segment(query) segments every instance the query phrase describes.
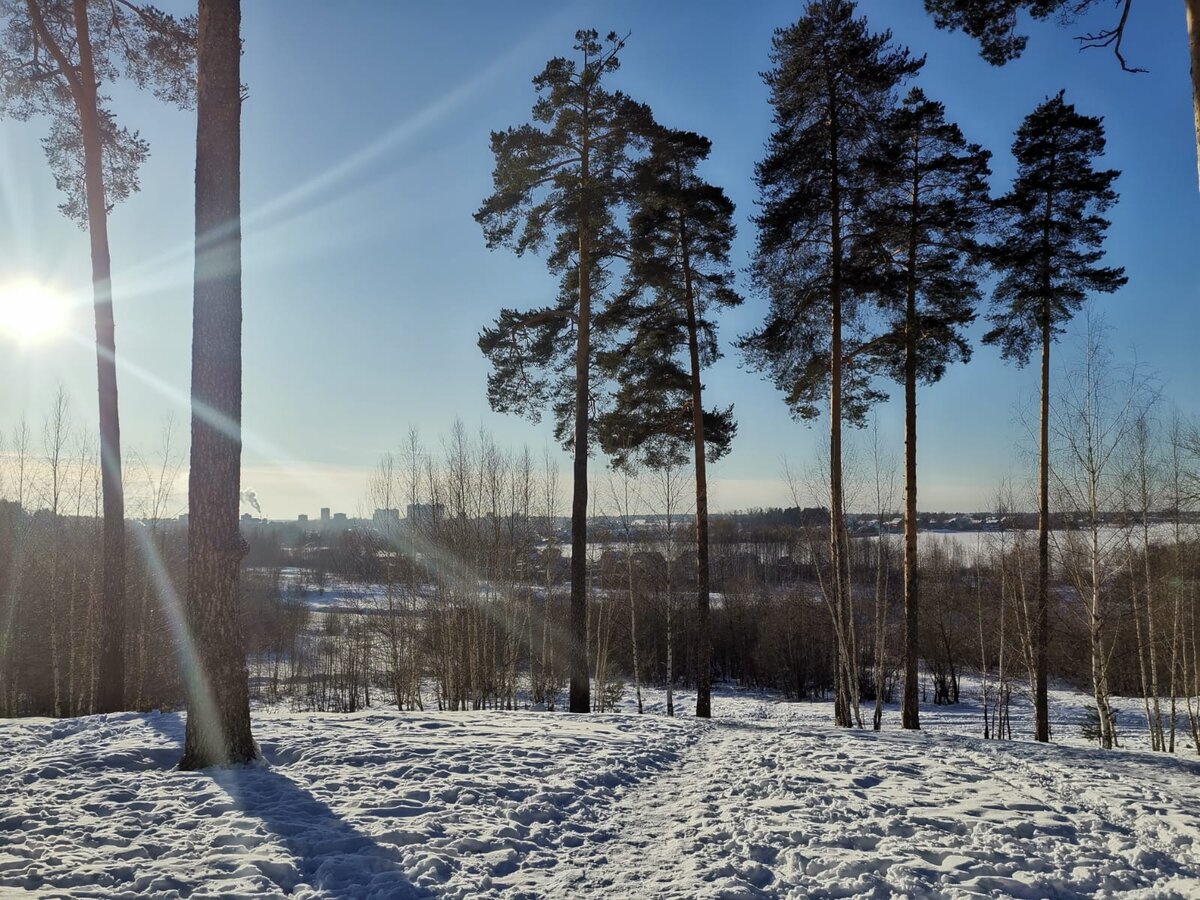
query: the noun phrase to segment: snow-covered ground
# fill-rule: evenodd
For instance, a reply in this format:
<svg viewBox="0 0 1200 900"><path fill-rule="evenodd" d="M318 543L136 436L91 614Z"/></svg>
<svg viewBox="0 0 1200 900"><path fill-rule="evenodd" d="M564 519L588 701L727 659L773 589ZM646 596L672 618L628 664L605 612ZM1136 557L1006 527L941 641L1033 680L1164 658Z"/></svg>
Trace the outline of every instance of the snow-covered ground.
<svg viewBox="0 0 1200 900"><path fill-rule="evenodd" d="M1053 694L1058 744L982 741L976 708L924 709L924 733L901 733L890 709L882 733L837 730L828 724L829 705L780 703L773 698L722 692L712 721L629 712L584 717L532 712L302 714L261 711L254 720L265 766L195 774L175 771L183 733L180 714L101 716L69 720L24 720L0 722L0 898L27 892L53 897L236 896L353 897L940 897L1200 896L1200 765L1190 749L1173 758L1132 749L1105 753L1084 746L1077 727L1085 697L1063 691ZM662 694L652 691L647 709L661 710ZM1137 705L1130 703L1122 721L1134 725Z"/></svg>
<svg viewBox="0 0 1200 900"><path fill-rule="evenodd" d="M333 575L326 575L324 586L312 583L308 571L292 567L280 569L281 588L304 603L314 613L332 613L337 612L359 614L378 612L386 596L386 588L382 585L356 582Z"/></svg>

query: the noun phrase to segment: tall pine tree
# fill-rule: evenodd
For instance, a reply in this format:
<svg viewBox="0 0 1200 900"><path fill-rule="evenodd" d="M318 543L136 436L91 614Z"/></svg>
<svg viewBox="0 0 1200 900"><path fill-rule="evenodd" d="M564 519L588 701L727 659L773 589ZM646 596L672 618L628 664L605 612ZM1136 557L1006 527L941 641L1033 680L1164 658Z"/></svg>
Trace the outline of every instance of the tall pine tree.
<svg viewBox="0 0 1200 900"><path fill-rule="evenodd" d="M918 676L919 593L917 497L917 385L938 382L951 362L970 359L970 347L963 330L975 319L982 254L981 234L989 219L989 152L966 141L957 125L946 121L942 104L929 100L920 89L913 89L894 113L875 162L880 176L892 184L877 200L875 241L863 249L876 254L871 263L888 278L878 297L893 329L876 350L889 375L904 387L905 431L904 587L904 680L902 720L904 728L919 729Z"/></svg>
<svg viewBox="0 0 1200 900"><path fill-rule="evenodd" d="M845 527L842 451L842 421L861 422L870 403L881 396L870 387L870 356L860 301L877 287L878 273L855 265L857 240L870 229L869 211L882 185L868 159L885 132L899 86L924 63L892 44L890 32L872 33L851 0L812 0L798 22L775 33L771 58L774 66L765 76L774 109L775 129L756 172L761 201L754 271L757 284L769 295L771 307L765 325L739 342L750 364L767 374L784 393L791 410L803 420L817 417L822 393L828 392L831 574L828 591L839 654L835 707L837 723L848 727L857 711L857 681Z"/></svg>
<svg viewBox="0 0 1200 900"><path fill-rule="evenodd" d="M740 305L728 254L736 232L733 220L734 206L721 189L702 180L696 168L710 154L709 140L691 132L661 129L655 132L648 155L634 167L631 187L630 252L625 287L601 318L609 331L626 330L628 337L613 351L600 355L601 366L618 384L613 408L599 419L598 432L603 448L621 465L636 454L653 466L681 462L690 444L693 458L696 498L697 610L697 716L711 716L711 661L707 463L726 454L736 429L731 408L704 410L701 370L720 357L711 311Z"/></svg>
<svg viewBox="0 0 1200 900"><path fill-rule="evenodd" d="M193 312L191 457L188 491L189 500L187 609L194 658L185 660L188 697L184 755L179 766L186 770L249 762L259 754L251 732L248 675L242 633L239 576L247 546L239 531L242 385L242 301L240 161L241 139L241 0L199 0L196 173L196 256Z"/></svg>
<svg viewBox="0 0 1200 900"><path fill-rule="evenodd" d="M56 184L67 196L60 210L88 231L92 270L103 517L103 554L97 674L93 711L110 713L124 708L125 657L125 516L118 398L116 337L107 217L113 205L139 189L138 170L149 154L147 142L117 123L102 88L124 74L127 80L178 106L189 106L193 100L196 18L171 16L151 5L129 2L104 4L82 0L0 0L0 115L24 120L36 115L48 116L51 128L43 144Z"/></svg>
<svg viewBox="0 0 1200 900"><path fill-rule="evenodd" d="M551 404L556 415L556 435L574 452L570 621L570 711L590 711L590 687L587 648L587 529L589 425L593 398L591 379L594 361L593 308L606 286L605 261L625 253L626 237L616 214L624 195L630 148L650 128L649 110L604 86L604 77L617 70L623 41L611 32L602 43L594 29L576 32L577 59L553 58L533 81L538 97L533 109L534 123L492 133L495 189L476 214L490 248L506 245L519 255L549 246L548 265L560 278L560 291L554 304L525 311L503 309L494 325L482 331L478 344L494 366L487 385L492 408L538 418L544 405Z"/></svg>
<svg viewBox="0 0 1200 900"><path fill-rule="evenodd" d="M1051 345L1091 292L1113 293L1127 281L1122 268L1102 266L1104 236L1110 223L1102 214L1118 200L1113 186L1119 172L1095 168L1106 147L1102 119L1079 114L1061 92L1038 106L1020 125L1012 148L1018 171L1010 191L997 203L1002 217L993 253L994 265L1000 273L990 317L994 327L984 336L984 343L999 345L1003 358L1027 365L1035 348L1041 348L1041 395L1040 399L1038 576L1035 637L1035 738L1040 741L1049 741L1048 695L1049 537L1049 430Z"/></svg>

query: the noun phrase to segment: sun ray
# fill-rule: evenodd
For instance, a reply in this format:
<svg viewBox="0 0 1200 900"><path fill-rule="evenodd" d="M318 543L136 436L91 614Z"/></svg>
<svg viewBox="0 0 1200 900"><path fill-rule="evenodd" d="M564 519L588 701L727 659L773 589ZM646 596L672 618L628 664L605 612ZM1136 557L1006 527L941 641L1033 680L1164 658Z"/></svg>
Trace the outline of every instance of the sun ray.
<svg viewBox="0 0 1200 900"><path fill-rule="evenodd" d="M565 15L547 20L540 29L477 72L410 116L396 123L373 140L294 187L242 213L241 226L248 242L258 240L264 231L270 231L344 202L349 194L348 183L428 131L489 87L499 82L503 74L520 66L531 50L557 30ZM148 296L160 290L191 281L195 241L188 239L172 245L136 264L121 269L119 297ZM376 186L377 177L353 189L353 194L370 193ZM393 163L383 167L382 177L393 177L398 169ZM304 253L306 249L285 245L291 258ZM271 242L269 246L281 246L279 242ZM280 265L288 260L280 257Z"/></svg>
<svg viewBox="0 0 1200 900"><path fill-rule="evenodd" d="M196 733L211 736L219 747L223 747L222 729L208 678L194 644L183 603L164 564L148 527L138 524L128 529L133 538L134 547L142 558L150 575L167 619L174 640L182 674L188 687L188 694L193 700L188 713L201 719L205 725Z"/></svg>
<svg viewBox="0 0 1200 900"><path fill-rule="evenodd" d="M325 477L320 468L293 456L281 447L254 432L238 425L222 413L202 403L193 403L189 394L148 370L129 361L127 355L117 355L117 366L120 373L131 376L166 399L174 406L191 411L227 436L236 437L240 434L243 447L279 465L281 471L287 472L290 479L316 493L336 493L340 487ZM76 332L68 332L68 338L94 351L95 341Z"/></svg>

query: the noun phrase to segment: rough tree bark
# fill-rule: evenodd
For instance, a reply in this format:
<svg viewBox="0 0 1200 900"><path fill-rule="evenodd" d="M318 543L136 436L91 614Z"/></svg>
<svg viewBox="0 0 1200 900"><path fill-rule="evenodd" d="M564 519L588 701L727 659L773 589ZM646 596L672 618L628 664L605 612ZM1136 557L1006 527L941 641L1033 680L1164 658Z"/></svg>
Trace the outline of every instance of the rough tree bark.
<svg viewBox="0 0 1200 900"><path fill-rule="evenodd" d="M188 581L188 621L195 654L187 673L188 705L183 770L248 762L258 755L251 733L246 662L242 641L238 581L244 543L238 530L241 442L241 323L240 124L240 0L199 0L196 195L196 265L193 320L192 417L191 465L189 475Z"/></svg>
<svg viewBox="0 0 1200 900"><path fill-rule="evenodd" d="M914 226L909 235L906 299L904 384L905 424L905 499L904 522L904 626L905 672L902 706L902 728L919 729L918 679L919 675L919 590L917 476L917 344L916 293L917 235L916 231L918 187L914 180L912 195L913 213L911 217Z"/></svg>
<svg viewBox="0 0 1200 900"><path fill-rule="evenodd" d="M1039 463L1038 576L1034 635L1035 671L1035 740L1042 742L1049 742L1048 695L1049 530L1049 442L1051 334L1049 300L1043 300L1047 308L1043 310L1042 323Z"/></svg>
<svg viewBox="0 0 1200 900"><path fill-rule="evenodd" d="M100 713L113 712L124 708L125 556L124 509L115 348L115 329L112 302L111 265L107 224L108 210L103 170L103 138L100 124L96 76L85 0L73 0L72 10L79 56L78 68L72 64L47 27L37 0L27 0L27 6L38 37L57 63L67 81L79 118L84 155L84 184L92 268L103 501L103 541L100 637L97 682L92 711Z"/></svg>
<svg viewBox="0 0 1200 900"><path fill-rule="evenodd" d="M695 522L697 549L697 689L696 716L704 718L711 717L711 658L710 601L709 525L702 388L698 339L698 326L687 234L681 217L679 227L688 333L693 434L696 503Z"/></svg>
<svg viewBox="0 0 1200 900"><path fill-rule="evenodd" d="M830 278L831 317L829 426L830 430L830 552L833 569L832 585L834 594L835 628L838 632L839 664L836 669L835 720L837 725L848 728L852 725L848 671L851 664L845 648L845 632L848 606L847 581L843 574L846 565L844 541L844 510L842 448L842 380L843 359L842 326L842 255L841 198L839 178L838 112L835 104L830 103L830 156L832 173L830 200L832 252L832 268ZM834 94L832 84L828 94Z"/></svg>
<svg viewBox="0 0 1200 900"><path fill-rule="evenodd" d="M75 0L74 13L79 43L81 89L78 102L84 147L86 195L92 260L103 500L103 611L96 712L118 711L124 707L125 569L124 507L115 347L115 327L112 302L111 273L97 91L87 21L86 0Z"/></svg>
<svg viewBox="0 0 1200 900"><path fill-rule="evenodd" d="M588 224L585 216L580 228L578 269L579 297L577 328L572 518L571 594L570 599L571 645L569 712L586 713L590 711L590 681L588 661L587 531L588 480L589 384L591 355L590 338L591 277L587 232ZM586 186L589 177L590 151L588 137L585 131L581 153L581 179Z"/></svg>

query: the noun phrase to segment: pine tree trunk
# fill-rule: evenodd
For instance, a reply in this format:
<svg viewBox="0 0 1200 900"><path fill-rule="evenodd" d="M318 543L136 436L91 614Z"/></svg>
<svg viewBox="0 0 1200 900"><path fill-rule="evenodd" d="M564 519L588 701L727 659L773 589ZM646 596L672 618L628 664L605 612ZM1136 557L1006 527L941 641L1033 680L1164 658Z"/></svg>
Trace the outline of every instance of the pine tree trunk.
<svg viewBox="0 0 1200 900"><path fill-rule="evenodd" d="M1048 300L1044 300L1042 320L1041 375L1039 459L1038 585L1037 590L1036 625L1034 630L1035 652L1035 740L1042 742L1049 742L1048 693L1048 645L1049 579L1049 432L1051 331Z"/></svg>
<svg viewBox="0 0 1200 900"><path fill-rule="evenodd" d="M850 723L848 695L846 680L846 653L844 637L844 612L840 528L843 503L841 477L842 464L841 445L841 314L840 297L835 299L832 320L830 416L830 557L833 569L831 583L833 593L834 627L836 631L837 664L835 668L835 721L838 726L849 727Z"/></svg>
<svg viewBox="0 0 1200 900"><path fill-rule="evenodd" d="M711 718L711 660L709 526L704 425L698 341L698 324L686 230L681 221L680 232L689 347L691 399L692 408L696 505L697 597L697 687L696 716L703 718Z"/></svg>
<svg viewBox="0 0 1200 900"><path fill-rule="evenodd" d="M115 348L115 329L112 304L111 266L107 225L107 205L103 171L103 147L98 109L97 86L88 25L86 0L74 0L73 11L79 51L79 77L73 89L83 139L85 190L92 267L103 502L103 535L101 621L95 713L114 712L124 708L125 554L124 510Z"/></svg>
<svg viewBox="0 0 1200 900"><path fill-rule="evenodd" d="M845 642L845 632L847 613L847 579L843 574L846 563L844 556L844 501L842 477L842 381L843 359L841 275L843 244L841 229L841 208L839 154L836 104L830 101L831 222L831 257L830 298L831 302L830 389L829 421L830 433L830 552L833 569L832 585L833 589L834 624L839 659L835 671L835 723L848 728L852 724L850 706L850 662ZM833 97L834 89L831 83L828 96Z"/></svg>
<svg viewBox="0 0 1200 900"><path fill-rule="evenodd" d="M885 676L886 640L885 636L887 560L885 537L884 530L881 526L878 530L876 550L876 586L874 636L875 646L875 701L873 717L873 730L877 731L881 730L885 689ZM880 503L879 515L881 521L883 516L882 503Z"/></svg>
<svg viewBox="0 0 1200 900"><path fill-rule="evenodd" d="M919 729L918 679L919 675L919 592L917 474L917 407L916 287L914 274L916 262L915 234L910 234L909 251L909 274L906 297L905 391L905 498L904 525L904 623L905 673L902 707L902 728Z"/></svg>
<svg viewBox="0 0 1200 900"><path fill-rule="evenodd" d="M570 598L571 642L569 709L573 714L590 712L590 685L588 659L587 598L587 557L588 453L590 350L590 316L591 294L589 249L587 241L587 221L580 228L578 269L579 295L577 331L573 479L572 524L571 594ZM589 148L585 134L581 164L581 178L586 183L589 176Z"/></svg>
<svg viewBox="0 0 1200 900"><path fill-rule="evenodd" d="M188 617L195 657L187 672L188 705L183 770L248 762L258 755L251 733L246 662L242 641L238 579L244 544L238 530L241 442L241 351L240 94L240 0L199 0L196 199L197 248L193 328L191 465L189 475Z"/></svg>

